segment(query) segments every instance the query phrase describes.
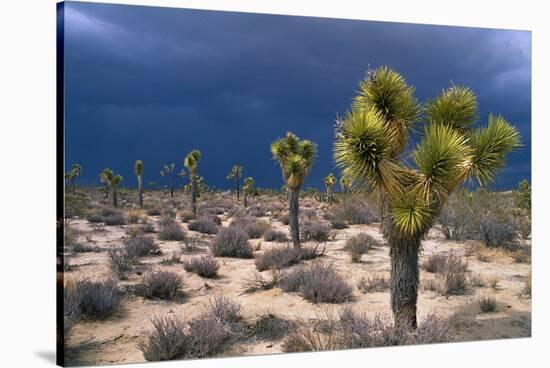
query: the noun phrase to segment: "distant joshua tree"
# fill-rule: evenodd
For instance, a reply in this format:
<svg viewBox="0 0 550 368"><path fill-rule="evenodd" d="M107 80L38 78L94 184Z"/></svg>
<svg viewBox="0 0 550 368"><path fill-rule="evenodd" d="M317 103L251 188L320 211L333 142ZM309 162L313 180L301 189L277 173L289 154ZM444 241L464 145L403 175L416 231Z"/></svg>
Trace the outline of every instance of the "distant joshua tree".
<svg viewBox="0 0 550 368"><path fill-rule="evenodd" d="M250 194L252 194L252 193L254 186L254 179L251 177L247 177L244 181L243 190L244 206L245 208L248 206L247 199Z"/></svg>
<svg viewBox="0 0 550 368"><path fill-rule="evenodd" d="M104 184L105 190L105 198L107 199L109 196L110 188L110 184L113 176L113 172L110 168L105 168L99 175L99 179L102 184Z"/></svg>
<svg viewBox="0 0 550 368"><path fill-rule="evenodd" d="M143 205L143 187L142 183L143 169L143 164L141 160L136 160L135 165L135 174L137 178L138 187L137 190L137 200L138 204L142 209Z"/></svg>
<svg viewBox="0 0 550 368"><path fill-rule="evenodd" d="M294 247L300 247L299 226L298 216L299 212L299 195L300 189L306 177L310 172L316 153L316 145L308 140L300 140L297 136L290 132L288 132L285 137L274 141L271 145L271 151L274 159L279 162L288 192L289 214L289 219L290 231Z"/></svg>
<svg viewBox="0 0 550 368"><path fill-rule="evenodd" d="M174 194L174 185L176 180L178 176L183 177L185 176L185 172L186 171L182 170L178 173L177 174L175 170L175 166L174 162L169 164L165 164L163 168L160 172L161 177L166 177L169 179L170 185L170 197L173 198Z"/></svg>
<svg viewBox="0 0 550 368"><path fill-rule="evenodd" d="M414 88L408 85L401 75L385 66L374 71L369 71L365 80L360 83L359 92L346 116L336 124L334 152L336 164L341 168L344 176L365 187L378 189L381 199L381 213L385 217L384 234L390 248L391 270L390 284L392 309L395 327L400 331L417 329L417 300L419 281L418 261L422 239L427 233L452 192L469 178L475 178L481 186L492 181L496 173L504 164L506 153L520 146L520 136L516 129L502 117L489 115L487 127L472 128L477 116L477 100L475 94L467 87L451 86L422 108L413 96ZM422 138L410 155L412 162L403 158L403 152L423 110L425 112Z"/></svg>
<svg viewBox="0 0 550 368"><path fill-rule="evenodd" d="M76 192L76 179L77 177L82 175L82 167L77 163L76 163L71 166L71 170L65 174L65 179L68 187L70 187L73 194Z"/></svg>
<svg viewBox="0 0 550 368"><path fill-rule="evenodd" d="M198 149L194 149L185 157L184 162L185 167L188 169L192 186L191 194L192 192L192 210L194 215L196 215L197 209L198 179L197 171L198 167L198 163L201 158L201 153Z"/></svg>
<svg viewBox="0 0 550 368"><path fill-rule="evenodd" d="M336 183L336 178L333 173L331 173L324 179L325 187L326 185L327 201L328 203L332 203L333 199L333 188Z"/></svg>
<svg viewBox="0 0 550 368"><path fill-rule="evenodd" d="M239 200L240 196L240 186L241 180L243 173L243 167L239 165L235 164L236 165L233 165L230 171L226 177L227 180L233 180L235 184L235 185L237 200Z"/></svg>
<svg viewBox="0 0 550 368"><path fill-rule="evenodd" d="M123 177L122 176L117 174L118 175L114 175L110 181L110 186L112 191L113 205L116 209L118 206L118 185L123 181Z"/></svg>
<svg viewBox="0 0 550 368"><path fill-rule="evenodd" d="M340 181L339 182L341 189L343 193L348 193L349 189L350 189L351 183L350 179L349 179L345 177L341 177Z"/></svg>

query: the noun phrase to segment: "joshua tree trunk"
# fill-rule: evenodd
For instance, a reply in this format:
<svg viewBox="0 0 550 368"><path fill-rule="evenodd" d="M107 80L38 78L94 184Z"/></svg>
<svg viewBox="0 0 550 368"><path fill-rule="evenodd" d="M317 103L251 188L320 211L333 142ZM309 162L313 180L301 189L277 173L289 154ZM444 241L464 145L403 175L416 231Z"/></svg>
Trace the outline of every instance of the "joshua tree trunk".
<svg viewBox="0 0 550 368"><path fill-rule="evenodd" d="M118 195L117 188L113 186L112 191L113 205L116 209L118 206Z"/></svg>
<svg viewBox="0 0 550 368"><path fill-rule="evenodd" d="M143 198L142 179L142 175L138 176L138 194L137 192L138 200L138 204L142 209L143 205Z"/></svg>
<svg viewBox="0 0 550 368"><path fill-rule="evenodd" d="M197 204L196 206L197 200L197 189L198 191L197 184L197 179L195 175L193 175L192 180L192 210L194 215L196 216L197 210Z"/></svg>
<svg viewBox="0 0 550 368"><path fill-rule="evenodd" d="M379 207L380 221L380 225L379 232L383 234L386 232L387 225L388 219L388 210L389 212L388 203L384 192L381 191L379 194Z"/></svg>
<svg viewBox="0 0 550 368"><path fill-rule="evenodd" d="M299 226L299 192L300 188L290 187L288 190L289 212L289 219L290 231L293 244L294 247L300 247Z"/></svg>
<svg viewBox="0 0 550 368"><path fill-rule="evenodd" d="M109 195L109 185L107 182L105 185L105 199L108 199Z"/></svg>
<svg viewBox="0 0 550 368"><path fill-rule="evenodd" d="M245 192L243 193L244 203L244 207L246 208L248 204L247 201L247 193Z"/></svg>
<svg viewBox="0 0 550 368"><path fill-rule="evenodd" d="M390 288L391 292L391 303L395 327L401 331L416 329L417 325L416 313L417 309L417 300L419 280L419 274L418 259L421 243L421 236L415 236L408 239L389 239L390 248L391 268Z"/></svg>
<svg viewBox="0 0 550 368"><path fill-rule="evenodd" d="M173 180L171 181L170 194L171 198L173 198L174 192L174 184Z"/></svg>
<svg viewBox="0 0 550 368"><path fill-rule="evenodd" d="M235 181L236 186L236 190L237 200L241 199L240 198L240 188L239 183L237 178Z"/></svg>

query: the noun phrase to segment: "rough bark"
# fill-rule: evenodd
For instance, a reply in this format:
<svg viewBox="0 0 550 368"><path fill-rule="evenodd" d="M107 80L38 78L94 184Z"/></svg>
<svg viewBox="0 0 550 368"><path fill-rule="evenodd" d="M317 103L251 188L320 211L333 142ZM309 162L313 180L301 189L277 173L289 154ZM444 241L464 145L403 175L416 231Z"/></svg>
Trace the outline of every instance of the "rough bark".
<svg viewBox="0 0 550 368"><path fill-rule="evenodd" d="M247 193L245 192L243 193L244 203L244 207L246 208L248 204L247 201Z"/></svg>
<svg viewBox="0 0 550 368"><path fill-rule="evenodd" d="M143 205L143 194L142 181L142 177L140 174L138 177L138 187L137 200L138 204L142 209Z"/></svg>
<svg viewBox="0 0 550 368"><path fill-rule="evenodd" d="M108 183L105 183L105 199L108 199L109 198L109 194L110 188Z"/></svg>
<svg viewBox="0 0 550 368"><path fill-rule="evenodd" d="M385 194L382 190L379 194L379 206L380 222L380 226L379 230L382 234L386 233L386 229L388 224L388 219L389 205Z"/></svg>
<svg viewBox="0 0 550 368"><path fill-rule="evenodd" d="M299 188L289 188L288 192L289 208L289 220L290 232L294 248L295 247L300 247L299 226Z"/></svg>
<svg viewBox="0 0 550 368"><path fill-rule="evenodd" d="M416 329L417 325L417 320L416 316L419 279L419 273L418 260L421 244L420 236L414 236L407 239L389 239L390 250L391 268L390 286L391 294L391 303L395 327L402 331Z"/></svg>
<svg viewBox="0 0 550 368"><path fill-rule="evenodd" d="M171 183L170 192L170 197L173 198L174 194L174 183L172 179Z"/></svg>

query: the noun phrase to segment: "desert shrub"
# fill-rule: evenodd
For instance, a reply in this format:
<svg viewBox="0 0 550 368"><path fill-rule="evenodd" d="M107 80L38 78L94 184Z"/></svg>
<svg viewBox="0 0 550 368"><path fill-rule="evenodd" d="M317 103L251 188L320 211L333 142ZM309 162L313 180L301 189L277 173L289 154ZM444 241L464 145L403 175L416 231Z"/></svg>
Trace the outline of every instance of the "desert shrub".
<svg viewBox="0 0 550 368"><path fill-rule="evenodd" d="M193 257L189 259L183 261L183 266L186 271L195 273L202 277L211 278L216 276L218 271L219 267L218 261L214 258L210 256L201 256L199 257Z"/></svg>
<svg viewBox="0 0 550 368"><path fill-rule="evenodd" d="M306 299L314 303L341 303L352 300L353 294L353 289L337 272L331 264L325 264L320 262L316 262L311 265L299 268L293 271L282 279L280 284L282 289L289 292L297 292Z"/></svg>
<svg viewBox="0 0 550 368"><path fill-rule="evenodd" d="M330 227L326 224L316 221L304 221L301 225L301 236L304 241L314 241L321 242L329 240L330 231Z"/></svg>
<svg viewBox="0 0 550 368"><path fill-rule="evenodd" d="M515 250L519 245L516 226L512 223L499 223L494 216L489 215L482 219L480 223L480 239L486 247L501 247L510 250Z"/></svg>
<svg viewBox="0 0 550 368"><path fill-rule="evenodd" d="M447 261L449 256L446 254L433 254L426 259L422 262L421 267L426 271L432 273L441 273L446 269Z"/></svg>
<svg viewBox="0 0 550 368"><path fill-rule="evenodd" d="M172 241L181 241L185 240L186 236L184 231L178 223L171 221L161 226L159 233L159 239L163 240Z"/></svg>
<svg viewBox="0 0 550 368"><path fill-rule="evenodd" d="M357 284L357 288L363 293L371 292L375 291L377 292L381 292L389 289L389 280L385 274L379 273L372 276L366 277L361 277Z"/></svg>
<svg viewBox="0 0 550 368"><path fill-rule="evenodd" d="M137 237L126 239L124 242L124 247L130 257L137 259L137 258L153 254L158 254L160 251L159 245L155 243L153 238L148 236L137 236Z"/></svg>
<svg viewBox="0 0 550 368"><path fill-rule="evenodd" d="M132 224L135 224L139 222L142 216L142 212L138 210L128 210L127 213L128 222Z"/></svg>
<svg viewBox="0 0 550 368"><path fill-rule="evenodd" d="M147 298L173 299L179 295L183 287L183 279L178 273L167 271L158 271L149 273L144 276L143 281L139 289L142 295Z"/></svg>
<svg viewBox="0 0 550 368"><path fill-rule="evenodd" d="M459 190L451 195L446 203L437 219L443 236L448 240L457 240L457 241L474 238L476 222L475 218L472 214L472 210L470 205L472 198L472 194L465 190Z"/></svg>
<svg viewBox="0 0 550 368"><path fill-rule="evenodd" d="M371 247L379 244L372 236L364 233L359 233L347 239L343 249L347 250L350 254L352 262L356 263L360 261L362 255L368 252Z"/></svg>
<svg viewBox="0 0 550 368"><path fill-rule="evenodd" d="M96 319L100 319L109 316L120 304L121 297L116 280L112 279L97 281L86 278L76 281L75 286L79 305L79 309L81 313L89 318Z"/></svg>
<svg viewBox="0 0 550 368"><path fill-rule="evenodd" d="M287 214L283 214L279 216L279 221L280 221L285 225L289 225L289 215Z"/></svg>
<svg viewBox="0 0 550 368"><path fill-rule="evenodd" d="M494 274L487 279L487 281L490 287L494 290L498 290L500 281L500 278Z"/></svg>
<svg viewBox="0 0 550 368"><path fill-rule="evenodd" d="M491 296L483 296L479 298L478 299L478 304L481 310L481 311L486 313L495 311L497 306L497 303L495 298Z"/></svg>
<svg viewBox="0 0 550 368"><path fill-rule="evenodd" d="M193 221L188 224L188 229L192 231L196 231L203 234L215 234L218 232L218 228L212 217L201 216L197 220Z"/></svg>
<svg viewBox="0 0 550 368"><path fill-rule="evenodd" d="M444 295L459 295L465 293L468 288L468 266L467 262L463 261L461 257L454 255L436 255L429 256L422 264L422 266L426 271L436 273L436 280L427 282L426 289L436 291Z"/></svg>
<svg viewBox="0 0 550 368"><path fill-rule="evenodd" d="M132 238L136 237L143 234L143 233L140 228L141 227L135 226L130 226L125 229L125 234Z"/></svg>
<svg viewBox="0 0 550 368"><path fill-rule="evenodd" d="M143 352L144 358L148 361L160 361L173 359L183 354L185 348L189 343L189 339L186 334L187 330L186 324L178 318L172 315L168 315L164 317L156 317L152 319L153 330L148 333L144 341L140 341L136 347Z"/></svg>
<svg viewBox="0 0 550 368"><path fill-rule="evenodd" d="M244 227L244 229L250 239L256 239L261 238L270 227L269 223L263 220L257 220L253 222L248 224Z"/></svg>
<svg viewBox="0 0 550 368"><path fill-rule="evenodd" d="M79 302L78 295L73 285L64 287L63 299L64 303L63 307L64 319L63 325L64 331L64 338L66 342L69 338L73 328L78 321L80 315Z"/></svg>
<svg viewBox="0 0 550 368"><path fill-rule="evenodd" d="M153 233L155 232L155 228L153 223L151 222L146 222L140 226L139 229L144 233Z"/></svg>
<svg viewBox="0 0 550 368"><path fill-rule="evenodd" d="M163 258L160 262L161 264L166 265L171 265L180 263L181 259L181 251L173 251L170 256L167 256Z"/></svg>
<svg viewBox="0 0 550 368"><path fill-rule="evenodd" d="M191 320L189 324L189 344L183 355L188 358L200 358L215 355L222 351L225 343L231 335L228 325L224 321L212 316L205 316Z"/></svg>
<svg viewBox="0 0 550 368"><path fill-rule="evenodd" d="M255 266L259 272L269 269L282 269L298 263L303 260L313 259L322 256L324 252L319 252L316 247L305 247L297 248L290 246L286 246L282 247L273 247L268 249L262 254L255 259Z"/></svg>
<svg viewBox="0 0 550 368"><path fill-rule="evenodd" d="M244 284L243 282L244 291L248 293L254 292L260 290L268 290L273 288L277 286L283 277L283 273L276 269L271 269L269 272L267 277L262 276L259 272L254 272L248 276L244 278Z"/></svg>
<svg viewBox="0 0 550 368"><path fill-rule="evenodd" d="M331 219L330 222L333 229L337 229L338 230L348 228L348 226L346 222L340 219Z"/></svg>
<svg viewBox="0 0 550 368"><path fill-rule="evenodd" d="M247 209L247 213L251 216L256 217L261 217L266 216L266 212L264 208L259 206L252 206Z"/></svg>
<svg viewBox="0 0 550 368"><path fill-rule="evenodd" d="M174 212L170 210L163 210L158 221L160 227L165 227L163 226L169 225L175 222L175 212Z"/></svg>
<svg viewBox="0 0 550 368"><path fill-rule="evenodd" d="M122 212L118 212L110 215L106 216L103 217L103 222L104 222L106 226L113 226L124 225L126 224L126 220Z"/></svg>
<svg viewBox="0 0 550 368"><path fill-rule="evenodd" d="M255 335L262 339L269 340L275 340L279 339L285 335L289 330L292 324L285 319L280 317L273 313L268 313L263 314L258 317L254 324L253 329Z"/></svg>
<svg viewBox="0 0 550 368"><path fill-rule="evenodd" d="M108 251L108 262L109 268L116 276L122 280L127 279L132 268L132 265L136 263L136 259L135 256L129 253L126 248L122 247L111 247Z"/></svg>
<svg viewBox="0 0 550 368"><path fill-rule="evenodd" d="M369 224L376 220L377 218L375 213L366 202L359 200L354 200L346 199L341 202L333 206L330 213L326 216L329 220L344 221L350 224Z"/></svg>
<svg viewBox="0 0 550 368"><path fill-rule="evenodd" d="M310 219L316 216L316 210L314 209L308 208L304 208L300 210L300 215L305 218L308 219Z"/></svg>
<svg viewBox="0 0 550 368"><path fill-rule="evenodd" d="M356 312L353 308L346 306L340 311L339 316L335 318L329 314L312 325L304 321L298 321L291 334L287 336L282 345L282 350L286 352L296 352L359 348L400 345L438 343L451 341L453 334L448 323L433 315L428 315L425 321L419 325L417 329L410 331L400 331L394 328L390 318L385 315L377 315L372 318L363 313Z"/></svg>
<svg viewBox="0 0 550 368"><path fill-rule="evenodd" d="M482 276L481 274L470 274L469 279L469 285L472 287L483 287L486 285L486 281L485 280Z"/></svg>
<svg viewBox="0 0 550 368"><path fill-rule="evenodd" d="M184 210L180 212L180 220L185 223L189 222L190 221L195 217L192 211L188 210Z"/></svg>
<svg viewBox="0 0 550 368"><path fill-rule="evenodd" d="M201 214L220 215L225 213L225 208L221 207L204 207L206 208L202 208L200 212Z"/></svg>
<svg viewBox="0 0 550 368"><path fill-rule="evenodd" d="M64 217L67 218L82 217L86 214L87 210L88 201L86 195L83 193L74 193L66 192L64 199Z"/></svg>
<svg viewBox="0 0 550 368"><path fill-rule="evenodd" d="M103 216L96 212L89 212L86 218L90 223L99 223L103 222L104 218Z"/></svg>
<svg viewBox="0 0 550 368"><path fill-rule="evenodd" d="M232 299L221 294L217 294L209 299L206 306L203 315L213 317L225 323L233 323L238 321L242 318L241 311L241 305L236 301Z"/></svg>
<svg viewBox="0 0 550 368"><path fill-rule="evenodd" d="M159 207L152 207L146 211L146 214L150 216L160 216L162 211L161 210Z"/></svg>
<svg viewBox="0 0 550 368"><path fill-rule="evenodd" d="M225 257L248 258L253 258L253 249L248 241L248 237L244 230L234 227L227 227L220 230L211 243L211 251L216 256Z"/></svg>
<svg viewBox="0 0 550 368"><path fill-rule="evenodd" d="M281 231L274 229L268 229L264 234L264 240L266 241L279 242L284 242L288 241L288 238L286 234L282 231Z"/></svg>
<svg viewBox="0 0 550 368"><path fill-rule="evenodd" d="M73 252L78 253L85 253L100 252L102 248L95 246L83 244L78 242L73 242L72 247Z"/></svg>

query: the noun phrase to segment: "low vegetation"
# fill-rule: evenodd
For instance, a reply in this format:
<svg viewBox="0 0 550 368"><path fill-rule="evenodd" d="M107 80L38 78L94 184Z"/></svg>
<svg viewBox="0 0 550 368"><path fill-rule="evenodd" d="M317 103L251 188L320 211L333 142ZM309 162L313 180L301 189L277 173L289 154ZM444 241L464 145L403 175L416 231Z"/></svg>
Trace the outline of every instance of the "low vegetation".
<svg viewBox="0 0 550 368"><path fill-rule="evenodd" d="M253 257L253 249L248 240L248 237L244 230L234 227L229 227L221 229L213 240L210 247L213 255L220 257L251 258Z"/></svg>
<svg viewBox="0 0 550 368"><path fill-rule="evenodd" d="M214 257L210 256L199 256L190 258L183 261L183 268L188 272L196 273L198 275L202 277L211 278L216 277L219 267L219 263Z"/></svg>

